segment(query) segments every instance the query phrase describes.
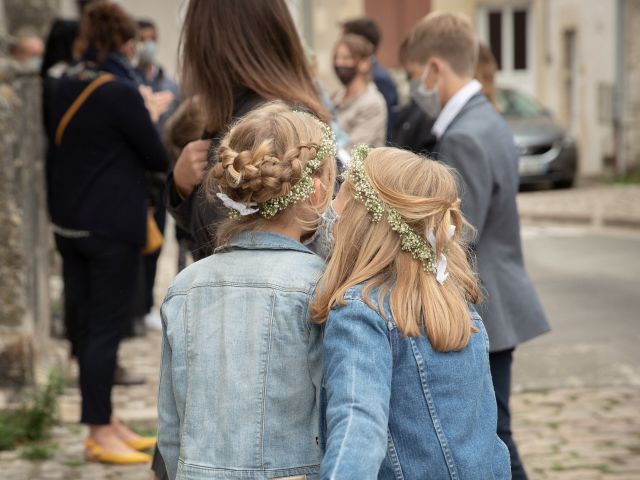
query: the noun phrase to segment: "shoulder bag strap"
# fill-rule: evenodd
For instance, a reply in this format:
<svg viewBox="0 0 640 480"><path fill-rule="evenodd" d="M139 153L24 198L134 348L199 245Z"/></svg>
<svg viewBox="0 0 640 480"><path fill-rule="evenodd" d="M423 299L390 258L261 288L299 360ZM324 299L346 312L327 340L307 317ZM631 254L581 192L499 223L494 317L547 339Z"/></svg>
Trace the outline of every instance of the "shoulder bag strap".
<svg viewBox="0 0 640 480"><path fill-rule="evenodd" d="M104 74L93 80L80 94L74 101L62 117L56 130L55 138L55 142L58 147L61 143L63 135L70 121L77 111L92 93L99 87L104 84L113 80L114 76L111 74Z"/></svg>

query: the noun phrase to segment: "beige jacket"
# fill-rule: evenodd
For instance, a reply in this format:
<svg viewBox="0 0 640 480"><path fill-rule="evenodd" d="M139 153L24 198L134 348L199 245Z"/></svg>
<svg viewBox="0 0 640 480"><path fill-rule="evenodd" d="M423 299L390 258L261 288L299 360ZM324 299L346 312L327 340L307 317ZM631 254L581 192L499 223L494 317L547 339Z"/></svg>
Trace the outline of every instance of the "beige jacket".
<svg viewBox="0 0 640 480"><path fill-rule="evenodd" d="M374 147L384 146L386 139L387 117L387 110L384 98L373 82L369 82L366 90L359 95L344 101L345 89L339 90L332 99L336 108L336 121L349 137L348 150L355 145L364 143Z"/></svg>

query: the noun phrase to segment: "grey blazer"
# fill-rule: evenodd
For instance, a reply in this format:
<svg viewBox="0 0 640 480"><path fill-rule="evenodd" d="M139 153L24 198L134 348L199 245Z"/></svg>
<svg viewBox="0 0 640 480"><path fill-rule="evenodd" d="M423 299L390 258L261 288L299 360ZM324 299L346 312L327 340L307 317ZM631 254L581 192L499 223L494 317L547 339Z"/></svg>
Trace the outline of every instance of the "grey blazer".
<svg viewBox="0 0 640 480"><path fill-rule="evenodd" d="M521 243L519 219L516 202L519 183L517 167L518 155L512 133L501 116L495 110L482 93L473 96L453 121L436 144L434 157L453 167L459 172L461 189L462 209L467 219L478 231L472 245L477 257L479 275L486 299L478 308L489 334L491 351L495 352L510 349L523 342L550 330L538 297L524 267Z"/></svg>

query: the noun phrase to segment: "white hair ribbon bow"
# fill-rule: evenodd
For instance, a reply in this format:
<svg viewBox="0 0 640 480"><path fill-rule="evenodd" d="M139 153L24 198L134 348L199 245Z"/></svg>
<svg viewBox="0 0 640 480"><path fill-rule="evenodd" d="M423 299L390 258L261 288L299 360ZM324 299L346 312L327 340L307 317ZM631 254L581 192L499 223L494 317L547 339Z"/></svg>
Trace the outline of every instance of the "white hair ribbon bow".
<svg viewBox="0 0 640 480"><path fill-rule="evenodd" d="M442 253L441 253L438 259L436 273L436 279L441 286L450 274L447 271L447 266L448 264L446 256ZM432 248L435 254L436 248L436 240L432 230L427 233L427 239ZM456 228L454 225L449 225L447 233L447 241L449 241L453 238Z"/></svg>
<svg viewBox="0 0 640 480"><path fill-rule="evenodd" d="M230 197L223 193L217 193L216 195L222 202L226 207L234 210L238 212L240 216L246 216L251 215L258 212L260 210L256 208L250 208L258 206L256 202L251 202L246 204L232 200Z"/></svg>

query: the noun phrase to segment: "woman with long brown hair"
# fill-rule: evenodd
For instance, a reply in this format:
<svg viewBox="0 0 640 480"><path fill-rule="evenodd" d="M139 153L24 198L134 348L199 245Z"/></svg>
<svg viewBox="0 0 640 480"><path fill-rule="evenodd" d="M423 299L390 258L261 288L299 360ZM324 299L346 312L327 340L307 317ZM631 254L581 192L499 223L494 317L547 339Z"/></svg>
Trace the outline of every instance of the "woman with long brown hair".
<svg viewBox="0 0 640 480"><path fill-rule="evenodd" d="M280 100L311 112L324 121L329 120L329 114L320 99L314 86L302 45L287 6L284 0L190 0L181 36L181 59L182 81L186 96L196 95L206 121L202 139L186 144L167 182L167 207L177 224L193 236L193 256L196 261L212 254L216 243L215 225L228 217L228 210L217 201L207 201L201 184L207 170L212 166L220 140L232 122L271 100ZM153 469L159 479L168 478L158 450L154 456Z"/></svg>
<svg viewBox="0 0 640 480"><path fill-rule="evenodd" d="M244 115L266 101L279 100L311 111L324 121L330 116L317 95L303 49L285 0L190 0L181 37L182 79L187 96L198 95L206 120L203 139L187 145L178 159L168 182L168 208L178 224L193 235L195 242L193 256L197 260L212 254L215 237L212 226L226 216L226 209L207 203L200 188L205 171L211 166L218 143L231 121Z"/></svg>

